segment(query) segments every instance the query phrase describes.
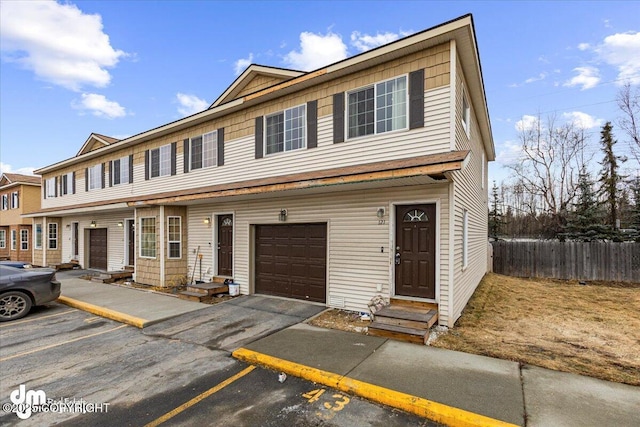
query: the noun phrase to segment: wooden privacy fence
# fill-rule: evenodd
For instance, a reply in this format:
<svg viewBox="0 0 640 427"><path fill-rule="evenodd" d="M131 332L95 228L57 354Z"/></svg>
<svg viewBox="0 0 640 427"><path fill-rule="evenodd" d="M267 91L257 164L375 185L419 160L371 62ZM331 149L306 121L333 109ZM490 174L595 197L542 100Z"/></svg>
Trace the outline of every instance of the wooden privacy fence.
<svg viewBox="0 0 640 427"><path fill-rule="evenodd" d="M493 269L495 273L519 277L538 277L564 279L593 280L629 282L640 282L640 243L585 242L528 241L524 242L511 241L492 242L493 250Z"/></svg>

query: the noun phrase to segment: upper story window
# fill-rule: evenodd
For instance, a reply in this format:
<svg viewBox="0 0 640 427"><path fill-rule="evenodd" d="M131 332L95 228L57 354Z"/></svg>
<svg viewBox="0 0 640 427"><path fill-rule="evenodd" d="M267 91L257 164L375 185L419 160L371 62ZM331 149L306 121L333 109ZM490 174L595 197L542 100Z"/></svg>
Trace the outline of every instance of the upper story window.
<svg viewBox="0 0 640 427"><path fill-rule="evenodd" d="M217 131L213 131L200 136L196 137L190 139L190 148L189 152L190 156L190 170L205 168L217 165Z"/></svg>
<svg viewBox="0 0 640 427"><path fill-rule="evenodd" d="M62 195L75 194L75 172L70 172L66 174L61 176L60 189L60 194Z"/></svg>
<svg viewBox="0 0 640 427"><path fill-rule="evenodd" d="M171 174L171 146L172 145L168 144L155 149L150 150L150 176L153 177L166 176Z"/></svg>
<svg viewBox="0 0 640 427"><path fill-rule="evenodd" d="M464 129L468 137L470 134L470 106L468 101L467 98L466 92L463 92L463 97L462 120L462 124Z"/></svg>
<svg viewBox="0 0 640 427"><path fill-rule="evenodd" d="M88 190L92 190L96 189L103 188L103 164L98 164L87 169L88 175Z"/></svg>
<svg viewBox="0 0 640 427"><path fill-rule="evenodd" d="M3 194L2 197L2 210L6 210L9 209L9 205L8 201L9 199L7 194Z"/></svg>
<svg viewBox="0 0 640 427"><path fill-rule="evenodd" d="M407 128L408 104L408 94L407 76L402 76L352 91L347 93L347 130L348 138L353 138Z"/></svg>
<svg viewBox="0 0 640 427"><path fill-rule="evenodd" d="M306 147L306 105L296 106L278 113L266 116L265 142L267 155L285 151L289 151Z"/></svg>
<svg viewBox="0 0 640 427"><path fill-rule="evenodd" d="M55 177L54 177L47 179L45 182L45 194L47 198L55 197L57 196L56 191L56 186L57 182Z"/></svg>
<svg viewBox="0 0 640 427"><path fill-rule="evenodd" d="M19 208L19 193L17 192L13 192L11 196L11 207L12 209L16 209Z"/></svg>
<svg viewBox="0 0 640 427"><path fill-rule="evenodd" d="M112 176L112 184L115 185L131 183L132 181L130 174L130 164L131 160L130 156L125 156L112 162L112 168L111 172Z"/></svg>

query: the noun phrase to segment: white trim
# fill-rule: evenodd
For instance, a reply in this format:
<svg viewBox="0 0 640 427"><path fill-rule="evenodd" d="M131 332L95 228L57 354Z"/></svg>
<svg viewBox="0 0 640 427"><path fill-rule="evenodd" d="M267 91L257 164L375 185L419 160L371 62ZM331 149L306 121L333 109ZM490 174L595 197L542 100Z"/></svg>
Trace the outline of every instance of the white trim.
<svg viewBox="0 0 640 427"><path fill-rule="evenodd" d="M165 212L165 206L160 204L160 216L159 214L160 222L159 238L160 246L160 286L165 286L166 274L165 270L166 266L165 259L165 250L166 246L165 235L165 225L166 221Z"/></svg>
<svg viewBox="0 0 640 427"><path fill-rule="evenodd" d="M463 208L462 231L462 271L466 270L468 266L468 254L469 250L468 231L468 210Z"/></svg>
<svg viewBox="0 0 640 427"><path fill-rule="evenodd" d="M470 138L471 126L471 108L470 103L467 96L466 90L464 86L464 82L463 81L462 96L462 106L461 123L466 135L468 139ZM464 107L466 103L466 108Z"/></svg>
<svg viewBox="0 0 640 427"><path fill-rule="evenodd" d="M182 259L183 250L182 225L182 217L178 215L169 215L166 217L167 237L167 258L173 260ZM170 233L168 228L170 225L170 219L178 219L179 223L178 222L179 228L179 241L174 240L170 240ZM171 257L170 244L173 243L179 243L179 256L175 257Z"/></svg>
<svg viewBox="0 0 640 427"><path fill-rule="evenodd" d="M24 228L20 228L22 229L19 229L20 233L20 251L28 251L29 249L29 230ZM26 239L23 240L23 233L26 233ZM27 247L23 249L23 243L26 243Z"/></svg>
<svg viewBox="0 0 640 427"><path fill-rule="evenodd" d="M124 249L124 264L129 266L133 265L130 258L129 253L129 246L130 242L129 229L131 223L133 222L134 226L134 234L135 232L135 217L133 218L123 218L123 229L124 237L123 235L124 246L123 251ZM134 237L134 257L136 252L135 249L135 234Z"/></svg>
<svg viewBox="0 0 640 427"><path fill-rule="evenodd" d="M80 235L79 237L80 231L79 221L75 221L71 223L71 258L77 261L79 257L79 253L73 253L74 251L74 237L76 241L77 239L78 252L80 252ZM77 228L77 232L76 234L76 230Z"/></svg>
<svg viewBox="0 0 640 427"><path fill-rule="evenodd" d="M138 256L143 259L156 259L158 256L158 249L157 244L158 240L157 231L157 227L154 232L156 240L155 256L151 257L152 256L142 256L142 249L143 247L142 242L143 230L142 219L153 219L157 221L157 216L143 216L138 218L140 220L140 224L135 226L139 228L140 232L136 233L138 242L139 251ZM156 225L154 222L154 228Z"/></svg>
<svg viewBox="0 0 640 427"><path fill-rule="evenodd" d="M5 237L2 239L0 239L0 249L6 249L6 244L7 236L6 231L7 230L3 229L1 231L0 229L0 234L1 234Z"/></svg>
<svg viewBox="0 0 640 427"><path fill-rule="evenodd" d="M390 266L390 275L391 279L390 288L390 297L400 297L403 299L414 299L420 301L434 302L439 304L440 298L440 265L441 259L440 250L441 214L441 198L431 199L401 201L392 201L390 204L390 225L389 223L391 241L390 242L389 251L391 259ZM394 259L396 247L395 234L397 220L396 213L397 206L414 205L435 204L436 212L435 247L434 261L435 263L435 299L428 298L410 297L400 296L396 295L395 283L395 263Z"/></svg>
<svg viewBox="0 0 640 427"><path fill-rule="evenodd" d="M47 266L47 262L48 242L48 227L47 218L45 215L42 219L42 221L43 233L47 232L47 244L45 247L44 240L45 236L43 236L42 249L43 254L42 257L42 264L43 266Z"/></svg>
<svg viewBox="0 0 640 427"><path fill-rule="evenodd" d="M455 39L450 40L450 60L449 64L450 74L450 98L449 109L450 127L449 131L450 135L449 139L450 141L450 150L455 152L456 146L456 132L455 130L456 122L455 118L456 106L457 78L457 47Z"/></svg>
<svg viewBox="0 0 640 427"><path fill-rule="evenodd" d="M448 226L449 234L449 277L448 290L449 290L447 311L448 315L448 322L447 326L454 326L451 320L455 317L453 313L455 302L454 295L455 291L454 287L455 279L454 273L455 255L455 197L454 199L455 191L455 180L449 184L449 222Z"/></svg>
<svg viewBox="0 0 640 427"><path fill-rule="evenodd" d="M281 110L263 116L263 154L264 158L289 152L293 152L299 150L307 148L308 138L307 116L308 112L306 106L308 104L304 103ZM286 150L286 111L300 107L304 107L304 133L305 137L303 146L294 149ZM283 114L284 133L283 140L283 149L284 150L272 153L267 153L267 118L278 115Z"/></svg>
<svg viewBox="0 0 640 427"><path fill-rule="evenodd" d="M136 249L135 245L140 243L137 241L137 237L140 233L138 232L137 213L137 209L134 209L134 219L133 217L134 223L135 233L134 238L136 241L134 244L134 256L136 257L136 261L137 261L138 256L139 254ZM134 270L132 277L133 281L136 281L136 276L137 266ZM137 262L135 264L135 265L139 264Z"/></svg>

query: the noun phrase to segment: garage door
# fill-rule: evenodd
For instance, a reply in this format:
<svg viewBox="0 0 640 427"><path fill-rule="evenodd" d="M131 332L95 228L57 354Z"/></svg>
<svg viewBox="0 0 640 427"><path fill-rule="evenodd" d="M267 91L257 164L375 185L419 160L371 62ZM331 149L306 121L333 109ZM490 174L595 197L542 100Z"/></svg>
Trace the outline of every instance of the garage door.
<svg viewBox="0 0 640 427"><path fill-rule="evenodd" d="M103 229L93 229L89 230L89 268L107 270L107 228Z"/></svg>
<svg viewBox="0 0 640 427"><path fill-rule="evenodd" d="M326 242L327 228L326 223L315 224L256 225L255 246L255 256L256 264L255 285L256 293L280 296L324 303L326 299Z"/></svg>

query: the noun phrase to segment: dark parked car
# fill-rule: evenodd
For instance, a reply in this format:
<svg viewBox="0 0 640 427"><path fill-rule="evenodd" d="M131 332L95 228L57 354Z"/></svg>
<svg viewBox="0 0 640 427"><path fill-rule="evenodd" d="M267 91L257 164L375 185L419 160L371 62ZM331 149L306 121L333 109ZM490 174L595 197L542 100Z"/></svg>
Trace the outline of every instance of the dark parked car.
<svg viewBox="0 0 640 427"><path fill-rule="evenodd" d="M32 266L30 263L21 261L0 261L0 265L3 265L18 268L24 269L25 268L31 268Z"/></svg>
<svg viewBox="0 0 640 427"><path fill-rule="evenodd" d="M23 269L0 264L0 322L18 319L26 316L29 312L32 306L41 305L54 300L60 296L61 283L55 279L55 270L47 268L29 268Z"/></svg>

